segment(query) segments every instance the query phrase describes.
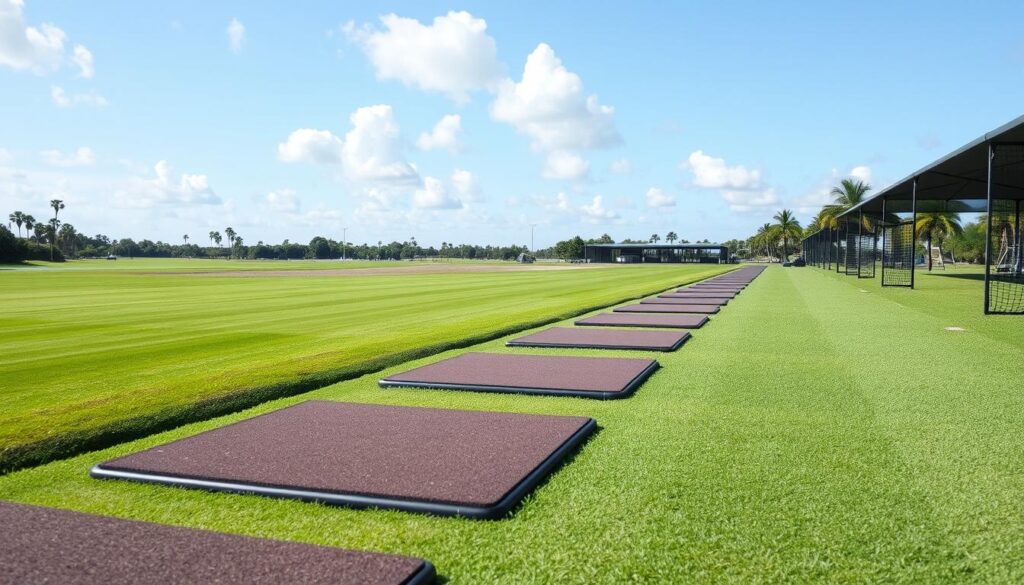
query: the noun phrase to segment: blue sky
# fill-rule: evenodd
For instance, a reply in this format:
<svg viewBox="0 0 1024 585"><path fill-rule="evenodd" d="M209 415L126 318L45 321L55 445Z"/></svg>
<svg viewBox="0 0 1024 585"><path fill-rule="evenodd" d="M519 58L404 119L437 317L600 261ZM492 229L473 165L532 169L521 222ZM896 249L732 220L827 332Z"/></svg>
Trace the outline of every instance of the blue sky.
<svg viewBox="0 0 1024 585"><path fill-rule="evenodd" d="M232 225L247 242L307 241L316 234L368 242L415 237L421 243L527 244L534 223L538 248L572 235L640 238L675 230L682 238L721 240L747 236L784 206L806 221L826 198L828 186L851 174L881 187L1021 113L1024 85L1024 40L1018 31L1024 7L1020 2L954 2L768 3L760 2L618 3L444 3L62 2L0 0L0 209L48 217L48 199L65 199L63 218L81 231L120 237L204 241L208 231Z"/></svg>

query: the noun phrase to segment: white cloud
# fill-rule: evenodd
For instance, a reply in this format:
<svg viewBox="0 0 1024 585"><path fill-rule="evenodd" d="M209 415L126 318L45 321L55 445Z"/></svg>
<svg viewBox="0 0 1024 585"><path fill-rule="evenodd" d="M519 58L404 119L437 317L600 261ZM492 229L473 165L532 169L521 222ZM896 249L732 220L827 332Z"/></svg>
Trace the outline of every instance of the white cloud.
<svg viewBox="0 0 1024 585"><path fill-rule="evenodd" d="M350 117L352 128L345 136L342 148L342 160L347 174L354 179L377 181L395 181L402 182L418 180L418 172L400 156L398 140L400 135L400 129L394 118L391 105L375 105L357 109Z"/></svg>
<svg viewBox="0 0 1024 585"><path fill-rule="evenodd" d="M456 168L451 177L451 181L453 189L461 201L466 202L473 202L482 200L482 190L477 178L469 171Z"/></svg>
<svg viewBox="0 0 1024 585"><path fill-rule="evenodd" d="M341 154L343 144L342 140L329 131L304 128L293 131L284 143L278 144L278 158L284 162L310 162L322 164L340 163L342 159Z"/></svg>
<svg viewBox="0 0 1024 585"><path fill-rule="evenodd" d="M22 0L0 0L0 65L4 65L16 70L29 70L38 74L56 70L64 59L64 44L67 38L63 30L51 24L44 24L39 27L27 26L24 21Z"/></svg>
<svg viewBox="0 0 1024 585"><path fill-rule="evenodd" d="M860 165L862 166L857 166L852 169L849 174L851 178L870 184L872 177L872 172L869 166Z"/></svg>
<svg viewBox="0 0 1024 585"><path fill-rule="evenodd" d="M742 190L723 190L721 193L723 199L728 203L731 210L739 212L748 212L777 204L779 199L774 188L768 188L764 189Z"/></svg>
<svg viewBox="0 0 1024 585"><path fill-rule="evenodd" d="M682 162L680 167L691 172L693 176L693 184L698 187L720 190L720 195L733 211L746 212L776 204L779 200L774 188L763 186L761 171L756 169L751 170L741 165L729 166L724 159L711 157L699 149L690 154L687 160Z"/></svg>
<svg viewBox="0 0 1024 585"><path fill-rule="evenodd" d="M13 160L13 156L8 149L4 148L0 148L0 164L5 164L10 162Z"/></svg>
<svg viewBox="0 0 1024 585"><path fill-rule="evenodd" d="M79 77L86 78L92 78L95 72L94 65L94 59L92 54L88 49L81 45L75 45L73 52L72 60L80 69Z"/></svg>
<svg viewBox="0 0 1024 585"><path fill-rule="evenodd" d="M80 105L99 108L107 106L109 103L104 97L92 90L84 94L76 94L70 95L61 87L55 85L51 87L51 97L55 105L61 108L68 108L75 107Z"/></svg>
<svg viewBox="0 0 1024 585"><path fill-rule="evenodd" d="M166 161L161 160L153 168L155 179L136 179L114 193L114 202L123 207L151 207L157 205L211 205L220 204L221 200L210 186L207 175L181 174L176 182L173 178L171 167Z"/></svg>
<svg viewBox="0 0 1024 585"><path fill-rule="evenodd" d="M265 196L264 201L269 208L274 211L290 213L298 212L300 208L300 199L294 190L290 189L282 189L270 192Z"/></svg>
<svg viewBox="0 0 1024 585"><path fill-rule="evenodd" d="M351 21L342 28L349 40L359 45L373 64L378 80L396 80L408 86L415 86L422 90L443 93L460 104L468 101L470 92L492 87L502 75L502 67L497 58L495 40L486 33L486 20L476 18L467 12L450 12L446 15L435 17L431 25L425 25L414 19L388 14L380 18L384 31L368 25L357 28Z"/></svg>
<svg viewBox="0 0 1024 585"><path fill-rule="evenodd" d="M422 133L419 137L416 144L419 149L426 151L437 149L447 149L454 152L461 149L460 136L462 132L460 115L455 114L442 117L429 133Z"/></svg>
<svg viewBox="0 0 1024 585"><path fill-rule="evenodd" d="M424 183L422 188L416 190L413 195L413 206L422 209L457 209L463 206L461 201L457 198L450 195L441 181L435 178L429 176L424 178Z"/></svg>
<svg viewBox="0 0 1024 585"><path fill-rule="evenodd" d="M550 46L542 43L528 56L521 81L517 83L509 79L503 80L499 86L497 96L490 108L492 117L498 121L507 123L531 138L536 149L544 151L590 149L610 146L620 143L621 139L613 121L614 108L599 104L596 95L586 95L580 77L565 68Z"/></svg>
<svg viewBox="0 0 1024 585"><path fill-rule="evenodd" d="M546 162L542 173L543 177L551 179L579 180L584 178L589 174L590 166L589 162L577 155L566 151L555 151L548 154Z"/></svg>
<svg viewBox="0 0 1024 585"><path fill-rule="evenodd" d="M601 195L595 195L590 204L584 205L580 207L581 216L584 221L591 223L598 223L604 221L620 218L618 214L604 207L603 203L603 199Z"/></svg>
<svg viewBox="0 0 1024 585"><path fill-rule="evenodd" d="M89 166L95 163L95 154L89 147L80 147L73 152L66 154L56 149L45 150L40 152L41 157L45 163L52 166L65 167Z"/></svg>
<svg viewBox="0 0 1024 585"><path fill-rule="evenodd" d="M237 18L232 18L227 27L226 30L229 42L229 47L232 52L237 54L241 52L245 40L246 28Z"/></svg>
<svg viewBox="0 0 1024 585"><path fill-rule="evenodd" d="M694 177L694 184L699 187L708 188L735 189L742 190L759 188L761 180L761 173L757 170L749 170L741 165L729 167L724 159L711 157L701 150L697 150L689 155L688 159L680 167L691 171Z"/></svg>
<svg viewBox="0 0 1024 585"><path fill-rule="evenodd" d="M622 175L632 174L633 168L632 163L627 159L621 158L612 162L609 168L612 173Z"/></svg>
<svg viewBox="0 0 1024 585"><path fill-rule="evenodd" d="M651 187L646 193L645 198L647 206L656 208L659 207L672 207L676 205L676 202L674 197L666 193L662 189L655 187Z"/></svg>

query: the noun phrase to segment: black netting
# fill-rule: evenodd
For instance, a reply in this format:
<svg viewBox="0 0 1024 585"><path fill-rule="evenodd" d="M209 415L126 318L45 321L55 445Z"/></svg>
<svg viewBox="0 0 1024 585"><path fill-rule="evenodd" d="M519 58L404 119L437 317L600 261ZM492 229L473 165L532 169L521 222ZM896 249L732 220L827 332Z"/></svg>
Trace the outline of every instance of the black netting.
<svg viewBox="0 0 1024 585"><path fill-rule="evenodd" d="M988 311L994 313L1024 313L1024 271L1022 271L1021 204L1019 200L992 200L990 243L990 257L988 283Z"/></svg>
<svg viewBox="0 0 1024 585"><path fill-rule="evenodd" d="M855 225L852 228L848 226L845 241L846 248L844 262L845 275L858 275L859 269L859 262L860 258L859 249L860 238L857 233Z"/></svg>
<svg viewBox="0 0 1024 585"><path fill-rule="evenodd" d="M890 286L911 287L913 282L914 256L914 227L912 221L893 221L882 224L881 279L882 286Z"/></svg>
<svg viewBox="0 0 1024 585"><path fill-rule="evenodd" d="M876 237L871 230L864 229L862 234L858 235L858 251L859 255L858 262L858 276L862 278L874 278L877 252L877 246Z"/></svg>

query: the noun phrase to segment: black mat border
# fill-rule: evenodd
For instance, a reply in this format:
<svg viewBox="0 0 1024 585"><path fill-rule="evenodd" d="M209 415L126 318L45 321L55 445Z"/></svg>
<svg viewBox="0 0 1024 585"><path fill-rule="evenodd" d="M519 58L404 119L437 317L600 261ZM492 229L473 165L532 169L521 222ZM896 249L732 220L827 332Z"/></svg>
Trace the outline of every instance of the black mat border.
<svg viewBox="0 0 1024 585"><path fill-rule="evenodd" d="M612 392L600 391L566 390L543 388L440 383L430 383L410 381L398 381L385 378L380 379L378 383L381 388L409 388L484 392L550 396L574 397L605 400L625 398L633 393L660 365L655 359L620 390Z"/></svg>
<svg viewBox="0 0 1024 585"><path fill-rule="evenodd" d="M701 315L710 315L720 313L721 306L705 305L714 309L713 311L704 310L692 311L663 311L649 310L645 311L635 310L621 310L627 306L670 306L687 306L682 304L668 303L646 303L640 302L633 305L627 305L613 308L612 312L622 314L630 314L634 313L649 314L678 314ZM692 303L698 305L702 303Z"/></svg>
<svg viewBox="0 0 1024 585"><path fill-rule="evenodd" d="M711 320L705 315L703 319L699 324L692 326L683 326L656 324L640 324L632 323L628 324L608 323L589 323L583 322L583 319L575 321L574 325L578 326L599 327L625 327L648 328L673 329L684 329L689 330L701 328ZM684 313L676 313L682 315L695 315ZM671 313L660 313L663 315L671 315ZM627 315L630 313L617 313ZM640 313L646 315L651 313ZM597 316L592 314L590 317Z"/></svg>
<svg viewBox="0 0 1024 585"><path fill-rule="evenodd" d="M549 348L572 349L600 349L615 350L638 351L649 351L670 352L675 351L690 339L692 335L690 331L684 331L682 337L670 347L665 347L643 346L645 347L631 346L601 345L558 343L528 342L519 342L516 340L509 340L506 344L507 347L528 347Z"/></svg>
<svg viewBox="0 0 1024 585"><path fill-rule="evenodd" d="M570 454L590 437L597 428L596 420L589 417L586 422L497 502L490 506L473 506L380 496L365 496L314 490L306 490L237 482L208 480L164 474L143 473L105 469L102 463L94 465L89 472L90 477L97 479L118 479L188 489L203 489L209 491L248 495L256 495L335 505L358 509L375 508L483 520L493 520L502 518L521 502L526 495L557 468ZM409 584L428 583L424 575L418 575ZM434 566L424 560L425 564L429 565L432 578Z"/></svg>

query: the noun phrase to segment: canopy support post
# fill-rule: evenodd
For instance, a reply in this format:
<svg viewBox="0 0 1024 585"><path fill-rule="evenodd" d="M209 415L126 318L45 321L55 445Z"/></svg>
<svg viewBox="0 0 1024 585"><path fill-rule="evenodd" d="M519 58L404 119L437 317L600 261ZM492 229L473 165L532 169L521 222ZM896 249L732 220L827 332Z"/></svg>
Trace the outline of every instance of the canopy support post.
<svg viewBox="0 0 1024 585"><path fill-rule="evenodd" d="M986 197L986 224L985 257L984 288L984 314L990 314L990 288L991 256L992 250L991 239L993 202L992 199L992 175L993 159L995 155L995 150L991 141L988 146Z"/></svg>
<svg viewBox="0 0 1024 585"><path fill-rule="evenodd" d="M916 252L917 234L916 226L917 212L917 190L918 180L915 176L912 186L912 213L911 230L912 234L911 245L910 288L914 290L915 284Z"/></svg>

